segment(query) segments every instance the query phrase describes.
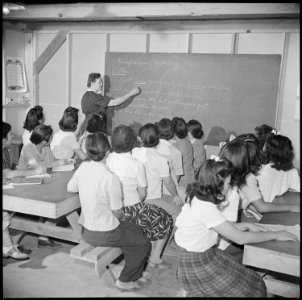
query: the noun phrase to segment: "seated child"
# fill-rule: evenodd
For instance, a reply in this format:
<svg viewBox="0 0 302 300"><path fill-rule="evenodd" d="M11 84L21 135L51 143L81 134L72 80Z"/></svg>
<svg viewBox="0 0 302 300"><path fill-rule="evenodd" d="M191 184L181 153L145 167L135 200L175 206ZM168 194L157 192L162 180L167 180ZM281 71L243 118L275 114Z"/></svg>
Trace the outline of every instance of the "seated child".
<svg viewBox="0 0 302 300"><path fill-rule="evenodd" d="M76 154L82 161L87 159L87 155L82 151L79 144L76 139L75 132L77 128L78 120L78 109L73 107L69 107L64 110L63 116L59 122L60 130L54 134L53 138L50 144L50 147L55 158L58 159L65 159L69 160Z"/></svg>
<svg viewBox="0 0 302 300"><path fill-rule="evenodd" d="M3 184L7 184L7 180L16 177L22 177L39 174L43 173L43 169L42 166L32 170L12 170L12 164L9 152L7 148L10 144L12 139L11 125L5 122L2 122L3 133L2 146L3 166L2 164L3 170ZM26 253L22 253L23 247L18 245L14 245L12 241L10 236L8 226L9 228L11 218L13 214L7 211L3 211L3 257L10 257L19 260L29 259L29 257ZM24 251L30 253L32 250L26 250Z"/></svg>
<svg viewBox="0 0 302 300"><path fill-rule="evenodd" d="M257 178L262 196L265 202L272 202L276 196L280 196L289 191L299 192L297 195L300 199L300 176L299 175L293 164L294 153L291 141L287 136L270 134L266 141L264 153L266 162L259 171Z"/></svg>
<svg viewBox="0 0 302 300"><path fill-rule="evenodd" d="M100 133L96 133L87 136L86 141L86 148L90 161L82 162L68 183L66 188L70 192L79 193L81 205L81 214L78 222L83 226L83 237L86 242L94 246L111 247L120 247L124 253L125 263L118 280L116 281L116 285L119 289L128 291L141 289L144 281L143 274L144 268L151 249L151 245L148 239L144 235L142 228L134 223L124 220L121 184L117 175L113 174L106 165L106 160L109 154L110 146L108 140L104 134Z"/></svg>
<svg viewBox="0 0 302 300"><path fill-rule="evenodd" d="M270 126L266 124L262 124L264 125L258 126L255 129L256 137L258 138L259 142L259 146L261 150L262 151L266 142L267 137L271 134L279 134L279 132L277 130Z"/></svg>
<svg viewBox="0 0 302 300"><path fill-rule="evenodd" d="M241 245L249 243L255 243L272 240L286 241L291 240L297 240L296 236L286 231L266 231L251 223L229 223L222 214L220 205L224 202L226 194L230 186L232 170L232 164L224 159L220 161L207 160L203 163L197 175L196 183L188 185L187 192L188 198L176 220L175 241L177 245L177 281L186 292L186 297L266 297L266 287L262 277L253 270L244 266L231 256L227 254L216 246L220 236Z"/></svg>
<svg viewBox="0 0 302 300"><path fill-rule="evenodd" d="M43 107L38 105L36 105L36 106L30 109L27 114L25 119L23 128L25 129L23 134L22 136L23 146L30 142L30 136L32 132L35 127L41 124L44 124L45 120L45 117L43 111Z"/></svg>
<svg viewBox="0 0 302 300"><path fill-rule="evenodd" d="M113 151L105 161L110 170L118 176L122 184L123 196L123 211L126 219L142 227L145 234L152 244L152 248L149 260L149 266L154 268L167 269L171 266L161 259L162 252L167 239L172 231L173 223L173 219L165 210L158 206L146 203L144 201L147 195L147 181L144 165L130 154L135 140L134 131L130 127L123 125L115 127L112 136L112 147Z"/></svg>
<svg viewBox="0 0 302 300"><path fill-rule="evenodd" d="M196 173L203 162L205 161L206 157L206 151L204 147L203 140L203 135L204 135L201 124L199 121L195 120L190 120L187 124L189 141L191 142L193 149L193 160L194 172Z"/></svg>

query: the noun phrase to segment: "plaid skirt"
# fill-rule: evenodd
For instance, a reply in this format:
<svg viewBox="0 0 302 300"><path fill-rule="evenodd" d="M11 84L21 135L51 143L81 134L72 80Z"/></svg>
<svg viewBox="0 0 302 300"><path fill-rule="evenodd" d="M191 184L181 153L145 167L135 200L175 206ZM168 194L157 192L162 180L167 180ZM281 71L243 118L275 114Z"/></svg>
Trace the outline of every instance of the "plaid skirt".
<svg viewBox="0 0 302 300"><path fill-rule="evenodd" d="M134 205L123 207L123 211L125 216L128 221L133 222L142 227L144 233L147 238L151 241L160 240L168 237L172 231L173 225L173 220L171 216L163 209L155 205L140 202Z"/></svg>
<svg viewBox="0 0 302 300"><path fill-rule="evenodd" d="M194 252L190 252L178 246L177 247L177 279L182 288L187 292L186 296L189 297L266 297L266 287L262 278L254 271L247 268L238 262L232 257L216 247L213 247L206 251L201 253Z"/></svg>

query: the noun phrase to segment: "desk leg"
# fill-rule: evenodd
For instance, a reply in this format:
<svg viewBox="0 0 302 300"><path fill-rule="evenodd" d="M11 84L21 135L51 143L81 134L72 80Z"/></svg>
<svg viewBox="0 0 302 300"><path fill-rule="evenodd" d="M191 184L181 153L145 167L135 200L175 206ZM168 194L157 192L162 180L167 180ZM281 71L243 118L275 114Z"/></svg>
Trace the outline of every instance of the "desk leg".
<svg viewBox="0 0 302 300"><path fill-rule="evenodd" d="M67 220L68 220L72 228L79 240L79 241L83 241L82 232L82 227L78 222L79 216L77 212L78 211L74 211L67 215L66 216Z"/></svg>

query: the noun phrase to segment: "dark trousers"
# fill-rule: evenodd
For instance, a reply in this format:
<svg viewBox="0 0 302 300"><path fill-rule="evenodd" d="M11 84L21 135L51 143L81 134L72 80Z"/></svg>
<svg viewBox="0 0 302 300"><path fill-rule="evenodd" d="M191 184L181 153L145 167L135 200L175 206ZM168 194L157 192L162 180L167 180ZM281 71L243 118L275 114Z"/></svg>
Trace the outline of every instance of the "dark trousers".
<svg viewBox="0 0 302 300"><path fill-rule="evenodd" d="M135 281L141 278L149 256L151 251L151 243L144 235L142 228L136 224L125 221L121 221L119 226L115 229L110 231L91 231L83 227L83 237L86 242L94 246L113 247L120 247L124 255L125 263L124 267L120 275L119 280L125 282Z"/></svg>

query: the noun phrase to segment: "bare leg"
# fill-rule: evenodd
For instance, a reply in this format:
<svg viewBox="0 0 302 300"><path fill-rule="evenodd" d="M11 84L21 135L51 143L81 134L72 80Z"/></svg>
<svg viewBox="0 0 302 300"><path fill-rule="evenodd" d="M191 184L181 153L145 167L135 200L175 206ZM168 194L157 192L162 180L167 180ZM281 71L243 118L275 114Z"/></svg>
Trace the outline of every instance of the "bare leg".
<svg viewBox="0 0 302 300"><path fill-rule="evenodd" d="M152 247L152 249L149 260L153 263L161 263L162 261L162 259L160 258L162 250L166 242L167 238L164 238L164 239L153 241L151 241Z"/></svg>

